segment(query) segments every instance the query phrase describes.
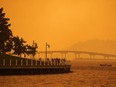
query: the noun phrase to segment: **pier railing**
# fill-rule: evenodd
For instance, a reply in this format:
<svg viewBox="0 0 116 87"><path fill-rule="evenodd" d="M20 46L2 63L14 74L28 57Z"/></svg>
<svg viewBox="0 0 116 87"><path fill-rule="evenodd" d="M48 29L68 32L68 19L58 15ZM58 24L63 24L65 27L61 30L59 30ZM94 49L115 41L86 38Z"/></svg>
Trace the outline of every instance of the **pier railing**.
<svg viewBox="0 0 116 87"><path fill-rule="evenodd" d="M0 58L0 67L36 67L47 66L45 67L50 66L48 67L55 66L60 66L69 65L69 61L61 59L62 60L54 60L56 59L50 60L44 60L46 61L40 60L35 60L23 58L18 58L14 59L10 58Z"/></svg>

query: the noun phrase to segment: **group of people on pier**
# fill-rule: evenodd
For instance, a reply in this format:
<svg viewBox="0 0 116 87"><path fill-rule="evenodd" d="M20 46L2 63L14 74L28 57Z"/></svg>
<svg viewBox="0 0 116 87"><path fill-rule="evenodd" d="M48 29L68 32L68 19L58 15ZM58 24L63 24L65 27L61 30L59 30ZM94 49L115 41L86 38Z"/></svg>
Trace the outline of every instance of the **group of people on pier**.
<svg viewBox="0 0 116 87"><path fill-rule="evenodd" d="M65 65L66 61L65 58L60 59L62 58L46 58L44 62L48 65ZM40 57L39 60L41 63L43 61Z"/></svg>

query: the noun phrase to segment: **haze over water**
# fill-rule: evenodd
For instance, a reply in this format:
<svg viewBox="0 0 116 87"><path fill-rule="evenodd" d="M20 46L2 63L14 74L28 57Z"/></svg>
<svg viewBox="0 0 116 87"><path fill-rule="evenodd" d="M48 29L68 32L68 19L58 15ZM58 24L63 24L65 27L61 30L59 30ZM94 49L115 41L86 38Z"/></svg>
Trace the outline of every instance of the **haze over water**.
<svg viewBox="0 0 116 87"><path fill-rule="evenodd" d="M115 0L44 0L46 1L40 0L11 0L13 1L7 0L1 0L0 3L0 7L4 7L4 11L6 14L6 16L10 18L10 21L12 25L11 28L15 35L17 35L24 38L30 45L34 39L39 45L39 49L37 50L45 50L45 42L48 42L51 46L52 47L48 50L56 50L60 49L62 50L78 42L83 41L94 39L107 40L116 40L116 33L115 35L116 29L116 2Z"/></svg>
<svg viewBox="0 0 116 87"><path fill-rule="evenodd" d="M38 51L43 50L45 50L45 44L47 41L49 45L50 43L50 48L47 50L62 50L66 49L71 50L96 51L96 52L111 53L115 54L116 50L115 51L116 45L116 11L116 0L0 0L0 7L3 7L6 14L6 17L10 18L11 27L10 27L13 32L14 35L17 35L24 38L27 42L27 43L32 44L33 40L38 43ZM10 76L0 76L0 87L115 87L116 85L116 60L114 59L108 59L106 60L102 58L102 61L99 57L99 60L86 60L82 59L78 60L75 60L71 62L72 66L71 71L74 71L71 73L60 74L56 74L50 75L52 74L42 75L22 75L16 76L18 75ZM89 43L89 40L97 40L103 42L102 46L100 43L96 42L93 44L86 45ZM108 64L113 66L109 66L101 67L100 64ZM75 44L78 43L79 41L79 44ZM111 45L106 45L109 44Z"/></svg>

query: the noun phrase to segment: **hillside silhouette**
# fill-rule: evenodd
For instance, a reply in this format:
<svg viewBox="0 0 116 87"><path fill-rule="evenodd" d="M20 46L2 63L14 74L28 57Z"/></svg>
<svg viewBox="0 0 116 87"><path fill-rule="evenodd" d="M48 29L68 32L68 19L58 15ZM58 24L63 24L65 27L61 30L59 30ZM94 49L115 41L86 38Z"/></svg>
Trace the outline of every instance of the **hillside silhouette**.
<svg viewBox="0 0 116 87"><path fill-rule="evenodd" d="M69 50L71 50L84 51L96 52L103 53L107 53L116 54L116 41L112 40L104 40L94 39L92 40L88 40L84 42L79 42L67 48Z"/></svg>

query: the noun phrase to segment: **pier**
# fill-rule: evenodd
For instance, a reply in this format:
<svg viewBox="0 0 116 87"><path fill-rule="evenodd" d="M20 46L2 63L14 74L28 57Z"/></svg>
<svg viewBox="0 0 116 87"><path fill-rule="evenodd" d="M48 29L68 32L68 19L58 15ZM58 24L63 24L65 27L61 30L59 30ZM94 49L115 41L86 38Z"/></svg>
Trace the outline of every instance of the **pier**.
<svg viewBox="0 0 116 87"><path fill-rule="evenodd" d="M72 66L68 63L67 62L66 60L62 59L55 59L55 58L51 60L40 60L40 59L38 60L23 58L11 56L10 55L0 54L0 75L9 75L22 74L26 75L27 74L44 74L59 73L63 73L70 72L70 67Z"/></svg>

